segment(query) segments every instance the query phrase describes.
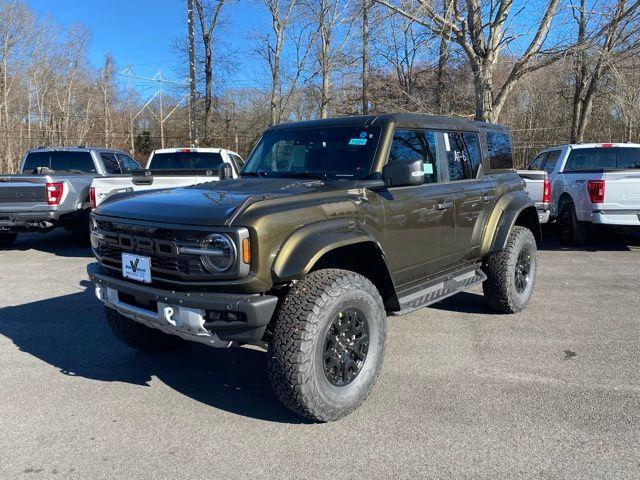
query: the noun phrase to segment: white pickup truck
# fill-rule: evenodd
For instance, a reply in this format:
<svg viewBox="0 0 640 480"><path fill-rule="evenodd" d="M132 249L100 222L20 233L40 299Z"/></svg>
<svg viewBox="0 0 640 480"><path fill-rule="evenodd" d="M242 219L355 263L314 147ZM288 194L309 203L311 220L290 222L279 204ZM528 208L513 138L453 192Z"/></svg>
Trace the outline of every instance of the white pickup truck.
<svg viewBox="0 0 640 480"><path fill-rule="evenodd" d="M640 228L640 144L622 143L599 143L597 144L576 144L562 145L546 149L539 153L529 166L527 170L538 171L543 170L548 173L550 185L550 215L560 222L561 241L566 244L576 246L584 244L590 224L628 228L633 227Z"/></svg>
<svg viewBox="0 0 640 480"><path fill-rule="evenodd" d="M215 148L173 148L156 150L151 153L144 170L134 171L126 175L116 175L97 178L91 183L90 194L91 205L94 209L109 197L117 194L138 191L174 188L219 180L218 173L220 167L226 164L230 166L230 177L236 178L244 162L237 153L225 149Z"/></svg>

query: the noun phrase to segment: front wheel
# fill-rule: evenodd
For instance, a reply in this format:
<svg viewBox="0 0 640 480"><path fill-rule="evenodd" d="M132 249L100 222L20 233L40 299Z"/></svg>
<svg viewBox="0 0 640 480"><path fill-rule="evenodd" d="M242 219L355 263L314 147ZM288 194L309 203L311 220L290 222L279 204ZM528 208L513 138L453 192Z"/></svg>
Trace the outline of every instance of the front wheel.
<svg viewBox="0 0 640 480"><path fill-rule="evenodd" d="M483 270L487 276L487 280L483 284L483 290L485 301L492 309L504 313L515 313L525 309L532 295L534 289L537 266L537 248L535 239L532 232L528 229L520 226L514 226L511 231L504 250L488 255L483 264Z"/></svg>
<svg viewBox="0 0 640 480"><path fill-rule="evenodd" d="M7 248L11 247L17 238L18 234L16 233L0 233L0 248Z"/></svg>
<svg viewBox="0 0 640 480"><path fill-rule="evenodd" d="M334 421L347 415L361 405L372 389L381 368L386 338L386 314L382 300L376 288L367 278L350 271L335 269L324 269L313 272L295 285L284 299L278 311L273 337L268 350L268 373L275 394L287 407L298 414L319 422Z"/></svg>

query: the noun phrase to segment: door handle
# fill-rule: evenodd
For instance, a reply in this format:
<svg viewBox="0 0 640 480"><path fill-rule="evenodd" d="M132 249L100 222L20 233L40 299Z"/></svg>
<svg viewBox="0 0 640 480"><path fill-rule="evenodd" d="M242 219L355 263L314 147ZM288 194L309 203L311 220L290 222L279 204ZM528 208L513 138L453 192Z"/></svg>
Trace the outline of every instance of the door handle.
<svg viewBox="0 0 640 480"><path fill-rule="evenodd" d="M435 205L435 209L438 210L444 210L449 209L453 207L453 202L445 202L443 203L439 203Z"/></svg>

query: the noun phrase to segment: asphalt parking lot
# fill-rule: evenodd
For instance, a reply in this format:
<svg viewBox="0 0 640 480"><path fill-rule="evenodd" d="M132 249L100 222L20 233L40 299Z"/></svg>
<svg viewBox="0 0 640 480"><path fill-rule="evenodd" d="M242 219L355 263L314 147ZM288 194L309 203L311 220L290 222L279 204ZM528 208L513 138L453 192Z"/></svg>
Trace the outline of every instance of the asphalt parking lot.
<svg viewBox="0 0 640 480"><path fill-rule="evenodd" d="M484 308L478 288L404 317L390 317L388 347L382 374L371 398L350 417L332 424L310 424L288 412L272 395L265 374L265 352L247 347L220 351L195 344L163 357L138 353L119 343L108 329L84 269L92 259L88 251L73 246L67 233L23 235L12 249L0 253L0 478L420 478L497 478L640 478L640 241L602 235L581 251L565 250L549 233L542 247L535 295L526 312L511 316L494 315Z"/></svg>

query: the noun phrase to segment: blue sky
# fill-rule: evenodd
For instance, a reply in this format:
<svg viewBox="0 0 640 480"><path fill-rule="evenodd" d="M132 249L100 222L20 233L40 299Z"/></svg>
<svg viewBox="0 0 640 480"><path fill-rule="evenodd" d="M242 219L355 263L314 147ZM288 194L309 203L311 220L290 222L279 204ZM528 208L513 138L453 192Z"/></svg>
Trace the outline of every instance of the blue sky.
<svg viewBox="0 0 640 480"><path fill-rule="evenodd" d="M57 23L66 26L79 22L88 26L92 33L89 49L90 60L94 66L101 66L107 50L114 56L120 69L132 64L135 73L142 76L152 76L160 69L167 78L176 79L179 59L173 48L174 40L186 36L186 0L26 0L36 13L49 16ZM247 48L249 34L263 24L266 14L251 0L233 1L227 6L226 42L230 47L241 52ZM255 76L250 67L255 61L240 53L237 60L247 68L240 68L233 81L241 84L253 82Z"/></svg>

